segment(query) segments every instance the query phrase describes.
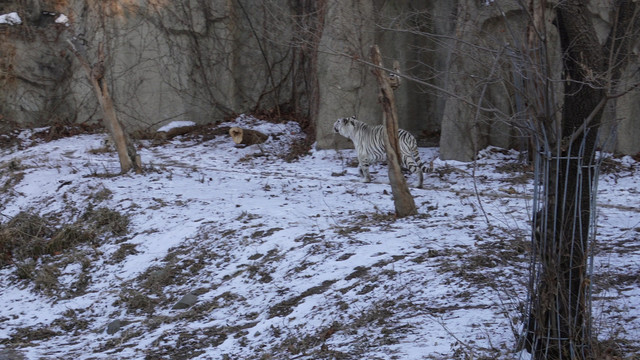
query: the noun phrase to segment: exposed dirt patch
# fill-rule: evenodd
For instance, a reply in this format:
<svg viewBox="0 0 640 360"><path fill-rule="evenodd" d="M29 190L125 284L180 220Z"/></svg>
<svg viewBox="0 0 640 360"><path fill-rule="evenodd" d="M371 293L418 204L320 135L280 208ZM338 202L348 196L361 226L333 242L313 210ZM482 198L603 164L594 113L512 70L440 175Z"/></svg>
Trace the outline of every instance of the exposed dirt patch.
<svg viewBox="0 0 640 360"><path fill-rule="evenodd" d="M309 288L301 293L301 294L290 298L279 303L273 306L269 310L269 318L278 316L283 317L293 312L295 306L296 306L307 297L310 296L322 293L327 290L327 289L338 280L326 280L320 285Z"/></svg>

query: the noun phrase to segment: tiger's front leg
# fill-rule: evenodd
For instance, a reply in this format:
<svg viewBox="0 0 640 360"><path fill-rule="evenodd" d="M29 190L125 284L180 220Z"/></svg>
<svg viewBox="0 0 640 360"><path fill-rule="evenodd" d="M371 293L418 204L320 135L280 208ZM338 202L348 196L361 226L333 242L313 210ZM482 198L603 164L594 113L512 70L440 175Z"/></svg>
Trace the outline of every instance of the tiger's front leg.
<svg viewBox="0 0 640 360"><path fill-rule="evenodd" d="M360 160L359 163L359 172L363 182L367 183L371 182L371 176L369 170L369 164L370 163L365 160Z"/></svg>

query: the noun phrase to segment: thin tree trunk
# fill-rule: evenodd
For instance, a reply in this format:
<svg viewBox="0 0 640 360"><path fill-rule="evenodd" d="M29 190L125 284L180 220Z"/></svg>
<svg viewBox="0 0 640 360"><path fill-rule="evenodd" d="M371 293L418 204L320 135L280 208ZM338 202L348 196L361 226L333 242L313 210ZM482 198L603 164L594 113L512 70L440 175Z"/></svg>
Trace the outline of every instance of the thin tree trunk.
<svg viewBox="0 0 640 360"><path fill-rule="evenodd" d="M377 79L380 90L379 99L383 109L383 121L387 136L384 137L387 154L389 177L393 195L396 213L396 217L404 217L417 214L417 209L413 198L409 191L406 181L401 171L399 154L398 137L398 127L397 114L393 90L389 81L388 75L382 68L382 61L380 51L377 45L371 47L371 57L373 64L378 66L372 70Z"/></svg>
<svg viewBox="0 0 640 360"><path fill-rule="evenodd" d="M136 172L141 172L141 166L140 159L136 153L135 148L131 145L128 137L117 118L114 105L104 78L104 63L105 57L102 43L99 44L98 51L98 61L92 67L89 63L84 53L84 49L79 45L69 41L70 46L72 51L83 67L103 112L104 119L104 123L114 142L118 155L121 168L121 173L125 173L135 167Z"/></svg>

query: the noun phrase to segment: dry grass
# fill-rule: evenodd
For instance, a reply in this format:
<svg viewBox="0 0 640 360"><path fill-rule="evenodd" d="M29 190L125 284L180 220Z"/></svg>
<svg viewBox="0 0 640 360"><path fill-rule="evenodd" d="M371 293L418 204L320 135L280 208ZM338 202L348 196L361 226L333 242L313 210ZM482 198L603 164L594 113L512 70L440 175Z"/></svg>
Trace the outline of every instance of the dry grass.
<svg viewBox="0 0 640 360"><path fill-rule="evenodd" d="M35 260L45 255L58 255L81 244L92 244L101 235L108 232L117 236L127 235L129 222L128 218L115 211L105 208L94 209L89 208L78 222L70 224L57 224L55 216L47 217L28 212L20 212L6 223L0 226L0 267L17 262L23 262L29 259Z"/></svg>
<svg viewBox="0 0 640 360"><path fill-rule="evenodd" d="M75 223L60 223L60 216L53 214L45 216L29 212L20 212L4 224L0 224L0 267L14 266L14 274L17 280L32 282L35 290L47 296L62 298L71 298L85 293L86 289L91 283L91 257L98 240L107 235L123 236L128 233L128 218L118 212L105 208L94 209L90 207ZM69 281L65 284L59 281L63 270L72 264L77 264L79 270L68 274ZM123 257L135 250L128 249L117 255Z"/></svg>
<svg viewBox="0 0 640 360"><path fill-rule="evenodd" d="M90 223L93 228L98 232L103 233L109 232L113 235L118 236L123 236L128 233L129 219L125 216L114 210L104 207L102 207L95 209L90 205L80 220Z"/></svg>
<svg viewBox="0 0 640 360"><path fill-rule="evenodd" d="M52 221L46 219L35 214L24 212L20 212L4 225L0 225L0 255L0 266L11 264L16 261L23 261L30 258L36 259L46 253L47 241L55 234Z"/></svg>

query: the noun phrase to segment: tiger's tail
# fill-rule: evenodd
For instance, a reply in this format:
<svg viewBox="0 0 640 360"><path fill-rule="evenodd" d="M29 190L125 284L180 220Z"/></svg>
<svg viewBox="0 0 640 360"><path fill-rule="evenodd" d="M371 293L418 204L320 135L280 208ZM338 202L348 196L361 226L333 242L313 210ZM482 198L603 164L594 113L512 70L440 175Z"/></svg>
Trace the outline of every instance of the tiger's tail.
<svg viewBox="0 0 640 360"><path fill-rule="evenodd" d="M433 167L432 163L427 164L427 163L421 161L417 161L415 166L414 164L408 165L408 167L409 171L413 173L418 173L418 171L422 172L423 173L429 173L433 171Z"/></svg>
<svg viewBox="0 0 640 360"><path fill-rule="evenodd" d="M414 162L415 160L415 166L414 164L410 164L409 166L409 170L413 173L417 173L418 169L423 173L429 173L433 171L433 161L426 163L422 161L419 155L417 148L412 150L412 155Z"/></svg>
<svg viewBox="0 0 640 360"><path fill-rule="evenodd" d="M422 172L425 173L429 173L433 171L433 161L426 163L422 161L419 161L418 165Z"/></svg>

